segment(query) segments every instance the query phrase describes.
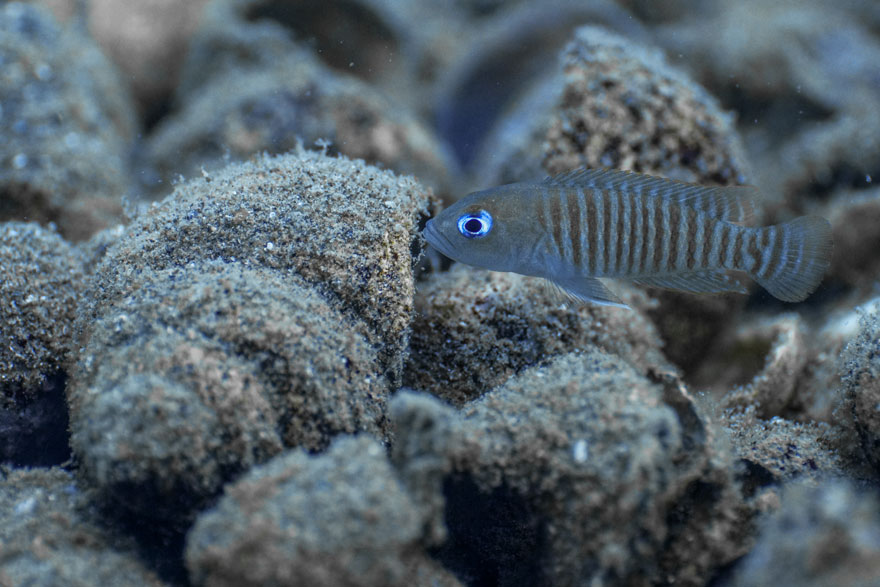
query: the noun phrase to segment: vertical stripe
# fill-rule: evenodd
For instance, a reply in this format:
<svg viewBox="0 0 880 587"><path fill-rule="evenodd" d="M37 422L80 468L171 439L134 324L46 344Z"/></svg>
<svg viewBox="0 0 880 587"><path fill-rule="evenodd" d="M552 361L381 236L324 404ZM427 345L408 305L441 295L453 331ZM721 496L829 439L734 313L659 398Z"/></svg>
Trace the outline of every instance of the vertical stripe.
<svg viewBox="0 0 880 587"><path fill-rule="evenodd" d="M582 253L581 230L581 219L583 212L578 194L572 189L566 189L568 209L569 231L569 239L572 252L572 262L577 269L581 270ZM581 191L578 187L577 192Z"/></svg>
<svg viewBox="0 0 880 587"><path fill-rule="evenodd" d="M555 249L554 254L564 259L564 245L561 232L562 220L561 218L562 214L559 198L550 196L545 187L542 196L549 205L550 218L552 234L555 245Z"/></svg>
<svg viewBox="0 0 880 587"><path fill-rule="evenodd" d="M759 271L758 276L764 278L771 274L779 263L780 257L779 253L782 247L783 231L774 225L763 230L768 232L772 231L771 237L768 240L768 246L764 253L765 263Z"/></svg>
<svg viewBox="0 0 880 587"><path fill-rule="evenodd" d="M596 199L596 191L591 189L586 195L587 244L587 252L586 261L588 274L592 275L596 274L596 259L598 244Z"/></svg>
<svg viewBox="0 0 880 587"><path fill-rule="evenodd" d="M661 264L658 270L664 273L670 271L673 260L673 242L675 230L675 226L673 222L673 209L674 207L669 198L664 198L662 206L663 217L663 249L661 255Z"/></svg>
<svg viewBox="0 0 880 587"><path fill-rule="evenodd" d="M660 272L662 256L663 256L664 242L666 240L668 227L666 225L668 221L668 217L665 211L664 200L659 198L654 198L652 202L652 206L654 210L653 218L654 228L654 237L652 245L652 257L651 272L656 273Z"/></svg>
<svg viewBox="0 0 880 587"><path fill-rule="evenodd" d="M627 275L630 273L629 258L629 253L632 243L630 239L631 227L631 199L628 194L624 192L619 192L618 196L620 203L620 220L618 224L618 239L617 258L618 275Z"/></svg>
<svg viewBox="0 0 880 587"><path fill-rule="evenodd" d="M640 198L641 220L643 229L641 232L642 240L639 255L639 265L638 274L644 274L649 273L648 261L654 236L655 228L652 218L652 209L650 205L654 200L644 196Z"/></svg>
<svg viewBox="0 0 880 587"><path fill-rule="evenodd" d="M594 260L594 269L593 274L599 276L603 275L604 267L605 244L604 239L604 210L606 207L604 204L603 190L597 189L594 193L594 202L596 210L596 246L593 258Z"/></svg>
<svg viewBox="0 0 880 587"><path fill-rule="evenodd" d="M705 237L704 232L705 223L695 210L689 208L688 215L688 239L686 265L687 270L693 269L696 265L697 257L702 255Z"/></svg>
<svg viewBox="0 0 880 587"><path fill-rule="evenodd" d="M746 247L746 237L747 237L745 229L741 227L737 227L735 230L735 235L733 248L734 252L733 267L740 270L744 269L748 259L745 257Z"/></svg>
<svg viewBox="0 0 880 587"><path fill-rule="evenodd" d="M707 268L712 267L712 250L714 246L715 238L714 239L716 222L702 214L698 220L701 224L703 232L703 237L700 243L701 249L698 262L699 268Z"/></svg>
<svg viewBox="0 0 880 587"><path fill-rule="evenodd" d="M548 232L552 233L552 226L549 221L547 207L547 202L545 197L540 195L536 198L536 213L540 224L538 225L545 234ZM548 256L552 256L552 251L542 249L549 246L549 239L541 238L539 248L539 250L535 252L536 258L542 258L546 259Z"/></svg>
<svg viewBox="0 0 880 587"><path fill-rule="evenodd" d="M704 264L704 268L717 268L722 267L722 235L724 231L724 225L719 221L706 218L704 220L712 226L711 245L709 248L709 253Z"/></svg>
<svg viewBox="0 0 880 587"><path fill-rule="evenodd" d="M627 274L631 275L636 273L635 260L635 255L640 245L642 232L641 229L641 222L639 221L640 209L640 205L639 200L631 193L626 195L629 205L630 212L629 215L629 229L627 257Z"/></svg>
<svg viewBox="0 0 880 587"><path fill-rule="evenodd" d="M617 261L619 253L618 246L620 231L620 210L618 194L616 190L610 190L605 192L608 204L608 215L607 213L608 225L606 231L608 235L607 244L608 248L606 274L609 275L616 275L618 270L618 265Z"/></svg>
<svg viewBox="0 0 880 587"><path fill-rule="evenodd" d="M580 230L580 240L578 244L580 249L581 261L581 269L585 274L589 274L589 260L588 237L588 216L587 197L584 190L578 185L576 192L578 203Z"/></svg>
<svg viewBox="0 0 880 587"><path fill-rule="evenodd" d="M734 239L731 234L732 228L730 224L724 222L720 222L722 229L722 236L721 247L723 255L721 262L721 266L727 268L732 268L731 266L733 262L734 248Z"/></svg>
<svg viewBox="0 0 880 587"><path fill-rule="evenodd" d="M546 199L545 197L537 197L536 200L536 214L538 226L546 229L548 227L546 215L544 205L545 207Z"/></svg>
<svg viewBox="0 0 880 587"><path fill-rule="evenodd" d="M684 268L684 253L686 250L687 237L686 232L686 213L680 205L673 203L670 207L670 233L671 231L670 256L667 264L671 270L676 270Z"/></svg>
<svg viewBox="0 0 880 587"><path fill-rule="evenodd" d="M714 218L720 218L722 215L719 209L718 202L716 198L708 198L705 203L706 213L710 216Z"/></svg>
<svg viewBox="0 0 880 587"><path fill-rule="evenodd" d="M614 231L614 219L612 216L612 208L613 204L610 191L602 190L603 206L603 247L604 251L603 256L604 261L603 268L603 275L608 275L610 271L611 259L611 255L613 247Z"/></svg>
<svg viewBox="0 0 880 587"><path fill-rule="evenodd" d="M587 223L587 198L582 188L579 185L575 190L575 194L577 202L578 220L578 239L577 243L579 260L578 269L589 276L589 261L590 257L587 245Z"/></svg>
<svg viewBox="0 0 880 587"><path fill-rule="evenodd" d="M775 234L776 230L773 226L760 229L761 237L759 245L759 249L760 263L753 272L753 275L762 277L772 256L772 244L775 239Z"/></svg>
<svg viewBox="0 0 880 587"><path fill-rule="evenodd" d="M560 214L559 219L559 229L561 245L560 255L560 259L564 267L570 266L572 261L571 241L569 233L569 224L568 211L565 190L556 188L549 191L549 197L559 203Z"/></svg>
<svg viewBox="0 0 880 587"><path fill-rule="evenodd" d="M773 271L771 278L775 280L783 271L787 263L789 252L789 241L790 243L789 228L785 225L778 226L781 237L781 247L776 249L778 255L777 264Z"/></svg>
<svg viewBox="0 0 880 587"><path fill-rule="evenodd" d="M761 257L761 245L765 239L765 233L759 229L747 229L747 261L744 269L750 273L754 272L758 266L760 255Z"/></svg>

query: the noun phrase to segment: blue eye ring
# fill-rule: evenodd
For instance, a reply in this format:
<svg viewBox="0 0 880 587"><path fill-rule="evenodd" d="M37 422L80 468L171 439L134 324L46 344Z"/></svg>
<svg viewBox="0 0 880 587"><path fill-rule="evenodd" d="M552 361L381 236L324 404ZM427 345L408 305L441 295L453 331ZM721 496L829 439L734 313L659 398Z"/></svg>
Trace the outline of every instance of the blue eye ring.
<svg viewBox="0 0 880 587"><path fill-rule="evenodd" d="M467 238L480 238L485 236L491 231L493 224L493 220L490 214L483 209L478 212L465 214L459 217L457 224L458 229L461 235Z"/></svg>

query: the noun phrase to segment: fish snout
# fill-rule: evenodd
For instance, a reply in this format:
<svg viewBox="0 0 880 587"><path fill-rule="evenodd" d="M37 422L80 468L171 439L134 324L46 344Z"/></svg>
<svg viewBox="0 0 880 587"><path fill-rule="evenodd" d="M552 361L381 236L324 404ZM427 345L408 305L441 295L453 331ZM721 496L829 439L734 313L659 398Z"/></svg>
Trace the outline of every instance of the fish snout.
<svg viewBox="0 0 880 587"><path fill-rule="evenodd" d="M429 219L424 228L422 233L428 243L434 248L444 255L450 258L454 258L451 255L453 248L446 237L438 230L437 225L434 221L436 219Z"/></svg>

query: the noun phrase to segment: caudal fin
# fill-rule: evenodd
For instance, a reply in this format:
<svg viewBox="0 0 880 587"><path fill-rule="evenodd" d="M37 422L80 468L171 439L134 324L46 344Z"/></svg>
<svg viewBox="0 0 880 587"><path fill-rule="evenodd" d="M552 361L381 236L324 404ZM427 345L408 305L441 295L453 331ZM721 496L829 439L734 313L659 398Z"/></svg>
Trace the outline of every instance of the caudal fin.
<svg viewBox="0 0 880 587"><path fill-rule="evenodd" d="M826 219L816 216L804 216L783 224L763 229L767 231L775 231L769 244L772 248L772 255L768 263L752 276L757 282L776 298L788 302L796 302L804 300L817 288L830 264L832 251L832 242L831 227Z"/></svg>

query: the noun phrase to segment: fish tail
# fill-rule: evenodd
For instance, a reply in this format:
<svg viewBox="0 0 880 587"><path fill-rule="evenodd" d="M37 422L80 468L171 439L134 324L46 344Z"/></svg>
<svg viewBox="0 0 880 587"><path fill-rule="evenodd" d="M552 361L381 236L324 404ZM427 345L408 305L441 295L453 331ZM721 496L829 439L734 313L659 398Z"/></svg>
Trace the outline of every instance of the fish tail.
<svg viewBox="0 0 880 587"><path fill-rule="evenodd" d="M751 276L774 297L787 302L801 302L817 288L830 264L832 251L832 241L831 226L826 219L816 216L804 216L783 224L757 229L756 239L761 242L761 252L753 267L749 271Z"/></svg>

